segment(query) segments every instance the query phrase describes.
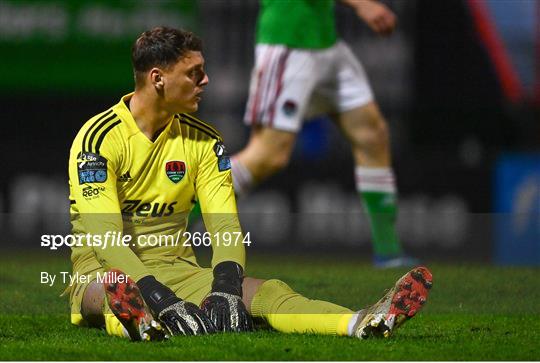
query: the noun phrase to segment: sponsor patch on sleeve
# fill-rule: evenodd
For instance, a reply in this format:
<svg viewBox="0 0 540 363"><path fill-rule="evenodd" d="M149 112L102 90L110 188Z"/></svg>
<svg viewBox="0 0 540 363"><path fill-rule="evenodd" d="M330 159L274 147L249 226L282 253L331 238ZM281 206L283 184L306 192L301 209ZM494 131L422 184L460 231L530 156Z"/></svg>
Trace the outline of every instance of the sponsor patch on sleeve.
<svg viewBox="0 0 540 363"><path fill-rule="evenodd" d="M107 179L107 160L102 156L98 154L88 152L80 153L77 163L77 167L79 182L79 184L92 183L104 183Z"/></svg>
<svg viewBox="0 0 540 363"><path fill-rule="evenodd" d="M225 146L222 141L217 141L215 145L214 146L214 151L217 157L218 165L218 169L220 172L225 171L231 169L231 164L230 159L227 153Z"/></svg>

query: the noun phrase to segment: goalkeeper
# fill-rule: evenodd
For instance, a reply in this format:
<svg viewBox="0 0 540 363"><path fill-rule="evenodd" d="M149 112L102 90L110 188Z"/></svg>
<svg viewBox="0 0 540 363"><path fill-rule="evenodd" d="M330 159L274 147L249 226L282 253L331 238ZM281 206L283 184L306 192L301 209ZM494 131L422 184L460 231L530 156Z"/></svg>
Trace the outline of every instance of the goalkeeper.
<svg viewBox="0 0 540 363"><path fill-rule="evenodd" d="M200 39L190 32L164 27L159 27L143 33L132 46L132 58L135 80L135 91L125 96L115 105L86 122L73 142L69 159L70 208L73 233L79 235L131 235L136 242L138 237L182 235L185 230L189 212L197 199L200 203L206 228L212 236L225 233L240 234L229 161L220 134L211 126L190 115L197 110L203 89L208 83ZM240 332L253 330L252 317L261 319L279 331L347 335L363 338L374 335L387 336L406 319L412 317L424 303L431 284L431 275L426 268L419 267L406 274L377 304L358 312L327 302L308 299L296 293L279 279L266 281L244 277L245 253L244 244L221 245L213 239L212 269L198 266L192 249L183 244L163 245L112 243L105 247L88 243L72 248L73 274L89 276L89 280L79 279L70 289L71 322L79 326L104 327L109 334L140 340L158 340L174 335L195 335L226 331Z"/></svg>

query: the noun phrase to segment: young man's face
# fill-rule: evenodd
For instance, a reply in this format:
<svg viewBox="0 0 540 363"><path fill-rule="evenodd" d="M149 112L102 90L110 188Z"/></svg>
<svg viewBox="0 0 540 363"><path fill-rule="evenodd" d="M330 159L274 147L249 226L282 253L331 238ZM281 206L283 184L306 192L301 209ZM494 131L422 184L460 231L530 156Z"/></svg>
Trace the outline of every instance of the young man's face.
<svg viewBox="0 0 540 363"><path fill-rule="evenodd" d="M169 111L176 113L188 113L197 111L198 107L198 103L201 99L200 95L203 91L203 87L208 84L208 78L204 70L204 59L200 51L189 51L174 65L163 71L164 84L163 95L166 106Z"/></svg>

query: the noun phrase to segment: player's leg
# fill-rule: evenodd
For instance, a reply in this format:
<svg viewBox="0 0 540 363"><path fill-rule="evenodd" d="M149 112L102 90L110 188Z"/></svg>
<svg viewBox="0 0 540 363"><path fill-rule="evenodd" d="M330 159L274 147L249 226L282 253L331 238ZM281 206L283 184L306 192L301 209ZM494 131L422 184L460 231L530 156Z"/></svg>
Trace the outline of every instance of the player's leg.
<svg viewBox="0 0 540 363"><path fill-rule="evenodd" d="M93 281L86 286L81 305L81 314L84 320L90 327L101 328L105 328L109 335L129 338L129 333L117 317L113 314L108 305L105 298L105 292L103 284Z"/></svg>
<svg viewBox="0 0 540 363"><path fill-rule="evenodd" d="M340 114L337 121L351 145L355 164L355 175L357 189L361 196L365 208L370 219L374 252L376 262L387 260L401 256L403 252L396 230L397 200L396 184L391 164L388 127L375 102L369 102L368 104Z"/></svg>
<svg viewBox="0 0 540 363"><path fill-rule="evenodd" d="M86 285L81 303L80 311L83 318L91 327L100 327L105 325L105 321L103 307L105 300L105 292L102 284L98 284L95 280Z"/></svg>
<svg viewBox="0 0 540 363"><path fill-rule="evenodd" d="M92 281L75 287L81 293L80 298L72 295L72 322L78 325L85 325L97 328L105 328L109 335L127 338L134 340L161 340L165 338L164 332L148 311L140 293L134 281L119 271L112 271L106 275L100 270L101 277L106 276L103 282L97 282L95 272L91 273ZM81 313L77 315L76 309Z"/></svg>
<svg viewBox="0 0 540 363"><path fill-rule="evenodd" d="M91 277L89 282L76 284L71 287L70 301L71 307L71 323L77 326L84 326L96 328L105 328L110 335L129 338L129 334L120 321L115 316L107 305L105 297L105 291L102 283L96 283L96 275L97 271L94 271L89 274ZM103 273L101 269L98 272Z"/></svg>
<svg viewBox="0 0 540 363"><path fill-rule="evenodd" d="M263 280L245 277L243 284L243 302L248 310L254 317L261 318L276 330L283 332L313 332L323 334L347 335L348 327L350 321L355 312L343 307L327 302L307 299L293 291L283 282L276 280ZM181 260L177 260L171 264L165 265L154 271L157 278L168 286L181 298L200 306L205 297L210 293L213 279L213 273L211 268L203 268L189 264Z"/></svg>
<svg viewBox="0 0 540 363"><path fill-rule="evenodd" d="M271 327L282 332L313 332L323 334L347 335L349 322L355 313L351 310L328 302L308 299L291 290L286 284L278 280L263 280L245 277L243 284L243 302L250 313L255 317L264 319ZM212 269L193 266L181 261L177 261L171 265L160 268L156 276L174 291L180 297L195 304L199 305L210 292L213 279Z"/></svg>
<svg viewBox="0 0 540 363"><path fill-rule="evenodd" d="M296 138L296 133L274 129L264 126L256 126L252 130L250 139L246 147L231 158L232 170L235 192L240 196L245 194L256 184L264 180L287 166L289 162Z"/></svg>
<svg viewBox="0 0 540 363"><path fill-rule="evenodd" d="M351 145L355 164L361 166L368 168L391 168L391 159L388 126L376 103L372 101L367 104L342 113L337 116L337 120L341 128Z"/></svg>
<svg viewBox="0 0 540 363"><path fill-rule="evenodd" d="M363 339L371 336L382 337L388 337L394 330L417 313L425 303L432 284L432 275L426 267L419 267L410 271L397 281L393 288L375 304L357 312L338 305L323 301L309 299L295 292L286 284L279 280L263 280L248 278L244 279L244 302L254 318L261 318L276 330L287 333L311 333L354 336Z"/></svg>
<svg viewBox="0 0 540 363"><path fill-rule="evenodd" d="M361 65L350 50L343 42L336 47L336 63L339 69L337 76L337 87L334 91L337 113L335 118L346 137L350 141L355 162L355 175L357 188L369 217L370 221L374 251L374 260L376 265L382 267L389 267L416 264L415 260L404 257L401 245L396 232L397 200L397 194L395 178L391 165L391 158L388 126L375 101L366 75Z"/></svg>
<svg viewBox="0 0 540 363"><path fill-rule="evenodd" d="M161 340L167 337L160 325L152 316L144 301L136 283L128 276L117 270L113 270L105 275L103 268L84 274L90 276L90 282L74 286L71 290L70 298L72 309L72 324L100 328L105 328L109 335L124 337L134 340ZM158 260L152 260L147 263L156 279L173 290L182 299L199 305L204 297L210 292L213 277L211 269L205 269L183 259L178 259L170 263L165 263ZM98 274L105 277L101 283L97 281Z"/></svg>
<svg viewBox="0 0 540 363"><path fill-rule="evenodd" d="M292 290L287 284L279 280L263 280L245 277L243 286L244 294L243 301L254 318L260 318L275 330L285 333L312 333L334 335L349 335L349 326L356 313L349 309L326 301L309 299Z"/></svg>

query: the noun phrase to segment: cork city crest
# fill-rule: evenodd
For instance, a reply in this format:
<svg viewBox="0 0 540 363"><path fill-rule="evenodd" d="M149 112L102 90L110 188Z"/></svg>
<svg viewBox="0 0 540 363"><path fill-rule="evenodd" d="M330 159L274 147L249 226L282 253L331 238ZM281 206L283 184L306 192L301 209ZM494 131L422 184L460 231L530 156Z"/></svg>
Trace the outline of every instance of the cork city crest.
<svg viewBox="0 0 540 363"><path fill-rule="evenodd" d="M178 161L174 160L176 161L170 161L166 162L165 169L166 174L169 179L174 183L177 183L182 180L186 172L186 166L184 162L182 161Z"/></svg>

